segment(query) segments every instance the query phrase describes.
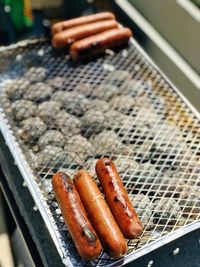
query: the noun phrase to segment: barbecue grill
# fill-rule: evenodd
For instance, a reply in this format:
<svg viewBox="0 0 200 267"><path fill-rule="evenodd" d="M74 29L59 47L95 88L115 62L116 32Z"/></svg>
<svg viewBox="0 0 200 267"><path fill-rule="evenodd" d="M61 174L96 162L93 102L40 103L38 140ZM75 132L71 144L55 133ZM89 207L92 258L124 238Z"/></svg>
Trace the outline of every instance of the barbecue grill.
<svg viewBox="0 0 200 267"><path fill-rule="evenodd" d="M106 51L105 56L82 63L73 63L65 53L56 53L46 39L36 39L24 41L0 50L1 57L0 94L1 98L0 117L0 125L2 133L24 180L24 184L28 189L35 202L34 210L39 212L44 221L64 266L116 266L123 265L199 228L200 208L200 196L199 192L200 180L199 148L200 132L200 123L198 113L155 65L140 47L135 40L131 40L128 46L120 51ZM113 260L103 252L97 260L90 262L83 261L78 255L64 224L62 216L53 194L51 184L52 175L58 170L65 169L70 175L82 167L92 171L91 162L101 156L109 156L116 162L124 184L144 224L144 233L137 239L128 241L128 252L126 256L118 260ZM52 85L52 80L58 77L64 81L58 88L54 89L53 94L68 94L73 101L66 107L61 103L62 108L82 122L90 103L95 100L108 101L110 109L101 113L103 120L98 115L98 105L86 126L80 126L80 135L92 145L91 151L82 145L82 139L78 139L76 146L70 143L71 137L67 137L65 150L54 155L50 159L38 164L38 140L33 138L29 141L23 139L21 132L23 128L12 112L12 99L8 98L7 89L15 81L27 77L35 83L40 82ZM53 118L45 122L47 130L60 130ZM37 81L38 77L37 68L43 68L44 72L41 81ZM114 88L110 96L105 95L110 87ZM76 95L80 94L85 97L76 101ZM99 86L108 88L107 90L98 90ZM36 99L35 104L40 106L40 100ZM81 153L77 154L77 147L81 148ZM24 96L19 96L17 100L21 100ZM154 261L150 261L148 266L152 265ZM44 100L49 101L50 95ZM178 248L174 253L179 253Z"/></svg>

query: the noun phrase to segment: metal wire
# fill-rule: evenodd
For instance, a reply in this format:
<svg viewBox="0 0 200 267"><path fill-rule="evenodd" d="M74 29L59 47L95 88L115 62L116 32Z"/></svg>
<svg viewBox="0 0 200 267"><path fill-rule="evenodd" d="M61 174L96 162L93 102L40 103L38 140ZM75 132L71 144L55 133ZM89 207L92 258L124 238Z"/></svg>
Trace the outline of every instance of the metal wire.
<svg viewBox="0 0 200 267"><path fill-rule="evenodd" d="M78 256L65 225L60 211L53 194L51 184L52 175L60 169L64 169L72 176L79 168L84 167L93 173L95 160L102 156L110 156L116 163L125 186L134 205L144 225L144 232L137 240L128 240L128 255L192 222L199 220L200 216L200 174L199 156L200 124L195 115L170 85L146 59L133 44L121 51L116 52L110 51L103 57L82 63L73 63L65 53L53 51L50 45L43 41L23 46L1 52L1 64L0 87L1 103L4 113L13 132L35 175L36 184L40 192L41 199L55 230L62 251L64 264L68 266L68 259L77 266L106 266L115 262L103 252L97 260L90 262L85 262ZM18 119L14 110L14 103L23 99L31 101L36 108L31 116L40 118L44 123L44 130L39 129L35 136L23 128L24 122ZM57 144L51 139L46 143L41 145L40 137L48 130L59 131L63 135L64 141L60 146L60 138ZM42 109L42 102L56 101L53 105L54 112L46 113L46 107ZM19 115L25 118L26 110ZM29 81L25 88L21 88L25 82ZM53 148L55 153L49 155ZM49 85L50 93L46 93ZM57 120L64 117L64 121Z"/></svg>

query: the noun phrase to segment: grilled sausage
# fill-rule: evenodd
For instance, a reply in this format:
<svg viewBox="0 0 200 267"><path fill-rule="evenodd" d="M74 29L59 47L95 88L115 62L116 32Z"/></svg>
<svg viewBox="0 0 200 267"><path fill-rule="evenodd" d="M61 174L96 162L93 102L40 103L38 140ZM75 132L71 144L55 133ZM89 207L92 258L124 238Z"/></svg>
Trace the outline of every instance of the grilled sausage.
<svg viewBox="0 0 200 267"><path fill-rule="evenodd" d="M97 175L102 187L108 205L111 210L113 215L117 222L125 238L131 239L139 236L142 232L142 223L140 222L135 210L132 205L130 200L117 171L114 164L111 159L107 158L103 158L97 161L96 167L96 171Z"/></svg>
<svg viewBox="0 0 200 267"><path fill-rule="evenodd" d="M86 213L81 201L78 193L75 187L73 181L69 177L69 176L62 172L58 172L53 176L52 183L53 188L56 198L61 210L65 223L74 242L79 254L82 258L86 260L90 260L94 259L98 257L100 253L102 248L99 240L90 222L87 217Z"/></svg>
<svg viewBox="0 0 200 267"><path fill-rule="evenodd" d="M127 247L126 241L123 236L114 218L113 217L111 212L104 199L95 182L92 178L87 172L83 170L79 170L74 177L74 183L80 196L89 218L95 229L99 238L104 249L110 256L114 258L118 258L125 254Z"/></svg>
<svg viewBox="0 0 200 267"><path fill-rule="evenodd" d="M79 26L71 29L65 30L54 35L52 39L52 46L55 48L61 48L70 46L70 45L76 41L77 41L86 37L94 35L104 31L116 28L118 28L118 25L116 21L114 20L105 20L107 21L102 21L84 25Z"/></svg>
<svg viewBox="0 0 200 267"><path fill-rule="evenodd" d="M103 13L99 13L86 16L80 17L74 19L68 20L61 22L59 22L53 25L51 30L52 34L53 35L64 30L65 30L82 25L91 23L99 21L109 20L110 19L115 19L115 17L112 13L108 12L101 12Z"/></svg>
<svg viewBox="0 0 200 267"><path fill-rule="evenodd" d="M129 28L120 28L116 29L108 30L99 34L94 35L76 42L70 46L70 54L73 60L75 61L80 60L103 53L104 53L107 48L111 49L123 46L123 45L128 44L127 43L132 34Z"/></svg>

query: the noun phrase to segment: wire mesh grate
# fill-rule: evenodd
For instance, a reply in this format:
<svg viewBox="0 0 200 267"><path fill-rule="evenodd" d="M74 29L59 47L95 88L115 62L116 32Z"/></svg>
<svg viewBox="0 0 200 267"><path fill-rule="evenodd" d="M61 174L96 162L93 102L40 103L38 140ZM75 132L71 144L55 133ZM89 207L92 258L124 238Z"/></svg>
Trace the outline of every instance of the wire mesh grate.
<svg viewBox="0 0 200 267"><path fill-rule="evenodd" d="M116 262L104 253L94 262L85 262L77 254L65 225L51 188L51 177L57 171L63 169L71 176L80 168L85 167L96 179L94 168L96 160L102 156L109 156L115 161L125 186L144 226L144 233L137 239L128 241L129 248L127 256L192 222L199 220L200 216L200 172L199 155L200 125L199 120L179 95L132 42L126 49L116 52L110 51L103 57L84 63L73 63L66 54L53 51L50 45L44 40L1 51L1 61L0 89L2 114L7 125L26 159L34 174L35 184L44 208L48 213L61 250L64 264L69 267L69 263L78 266L106 266Z"/></svg>

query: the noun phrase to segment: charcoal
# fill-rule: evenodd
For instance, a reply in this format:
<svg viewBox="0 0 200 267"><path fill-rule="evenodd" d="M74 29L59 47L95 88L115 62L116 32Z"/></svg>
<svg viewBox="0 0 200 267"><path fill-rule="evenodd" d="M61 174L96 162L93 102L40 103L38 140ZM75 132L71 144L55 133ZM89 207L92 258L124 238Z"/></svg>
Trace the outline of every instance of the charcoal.
<svg viewBox="0 0 200 267"><path fill-rule="evenodd" d="M92 92L91 95L93 97L95 97L101 100L107 101L111 99L114 95L116 95L119 90L119 88L117 86L109 84L101 84L97 86L96 86Z"/></svg>
<svg viewBox="0 0 200 267"><path fill-rule="evenodd" d="M6 85L6 87L5 91L11 101L13 101L21 99L23 95L30 85L30 82L28 80L22 79L17 79L19 80L14 80L10 83Z"/></svg>
<svg viewBox="0 0 200 267"><path fill-rule="evenodd" d="M16 120L20 121L26 119L35 115L36 111L36 106L33 102L26 100L16 100L12 105L12 110L13 116L14 116Z"/></svg>
<svg viewBox="0 0 200 267"><path fill-rule="evenodd" d="M104 131L91 138L90 139L90 140L94 147L95 151L96 154L99 155L103 156L111 154L123 154L125 155L130 153L130 151L127 146L123 145L117 135L112 131Z"/></svg>
<svg viewBox="0 0 200 267"><path fill-rule="evenodd" d="M123 96L117 96L111 99L109 103L111 108L112 108L119 111L120 112L124 113L125 114L129 114L134 108L135 104L135 100L131 96L125 95Z"/></svg>
<svg viewBox="0 0 200 267"><path fill-rule="evenodd" d="M178 203L173 199L169 198L164 198L158 199L154 202L154 211L155 209L154 216L154 222L156 223L163 224L164 226L176 224L177 220L180 220L181 213L181 209Z"/></svg>
<svg viewBox="0 0 200 267"><path fill-rule="evenodd" d="M143 194L139 194L135 195L131 194L129 196L132 203L138 215L138 216L142 223L145 229L148 230L152 229L154 227L153 218L152 214L153 214L154 205L153 204L149 198L149 197Z"/></svg>
<svg viewBox="0 0 200 267"><path fill-rule="evenodd" d="M47 123L50 128L53 127L54 127L55 121L55 119L61 108L60 103L59 103L55 101L46 101L40 104L39 103L38 110L38 116L46 123Z"/></svg>
<svg viewBox="0 0 200 267"><path fill-rule="evenodd" d="M31 82L41 82L46 78L46 74L47 70L45 68L41 67L31 67L24 75L25 79L26 79Z"/></svg>
<svg viewBox="0 0 200 267"><path fill-rule="evenodd" d="M32 143L36 140L46 131L47 127L45 123L38 117L33 117L26 119L22 121L21 122L21 127L18 132L20 136L25 142L29 142Z"/></svg>
<svg viewBox="0 0 200 267"><path fill-rule="evenodd" d="M105 119L105 115L99 110L88 110L81 119L82 125L82 129L84 133L84 135L88 137L92 135L93 134L97 134L102 131L102 128L104 124Z"/></svg>
<svg viewBox="0 0 200 267"><path fill-rule="evenodd" d="M50 145L58 147L64 147L65 143L65 139L63 135L60 131L54 130L48 130L39 138L38 143L39 148L42 149L46 147L44 146Z"/></svg>
<svg viewBox="0 0 200 267"><path fill-rule="evenodd" d="M67 113L66 111L62 110L55 116L55 124L61 131L64 135L66 139L68 139L75 135L77 135L80 133L81 129L81 121L75 116Z"/></svg>
<svg viewBox="0 0 200 267"><path fill-rule="evenodd" d="M36 82L38 83L32 84L27 88L27 89L24 94L24 99L29 100L35 101L36 102L40 102L48 100L53 92L53 88L51 87L47 84L40 82Z"/></svg>
<svg viewBox="0 0 200 267"><path fill-rule="evenodd" d="M65 148L64 148L66 152L70 153L74 153L79 156L78 157L84 161L90 156L93 154L94 150L93 146L92 145L87 139L80 135L76 135L72 137L67 141Z"/></svg>

